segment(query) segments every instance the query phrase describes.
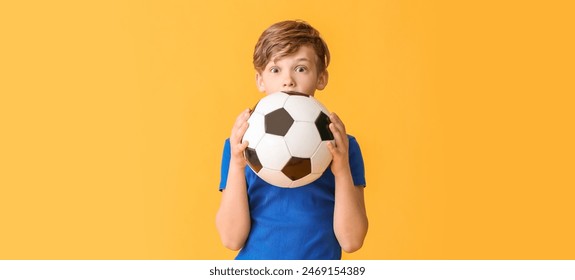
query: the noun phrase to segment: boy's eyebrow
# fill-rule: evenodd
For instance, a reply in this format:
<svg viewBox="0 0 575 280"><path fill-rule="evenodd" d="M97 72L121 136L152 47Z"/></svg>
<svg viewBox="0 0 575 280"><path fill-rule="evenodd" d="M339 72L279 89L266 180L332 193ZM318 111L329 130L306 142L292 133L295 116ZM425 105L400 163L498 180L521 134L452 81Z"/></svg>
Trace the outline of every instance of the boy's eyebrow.
<svg viewBox="0 0 575 280"><path fill-rule="evenodd" d="M311 62L311 60L309 58L305 57L299 57L301 58L296 58L295 61L296 63L302 61ZM275 66L276 62L276 61L277 59L278 60L277 58L276 60L273 60L269 61L272 62ZM280 59L282 58L278 58Z"/></svg>

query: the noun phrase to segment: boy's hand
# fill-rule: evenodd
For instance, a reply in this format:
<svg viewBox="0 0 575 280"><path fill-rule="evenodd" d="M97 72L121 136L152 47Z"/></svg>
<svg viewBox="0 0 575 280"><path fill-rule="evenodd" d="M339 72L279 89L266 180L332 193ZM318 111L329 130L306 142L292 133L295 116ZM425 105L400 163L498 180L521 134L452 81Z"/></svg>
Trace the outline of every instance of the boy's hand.
<svg viewBox="0 0 575 280"><path fill-rule="evenodd" d="M334 136L334 141L327 144L328 147L333 157L333 160L331 164L331 169L333 174L337 176L341 172L350 172L349 160L349 156L348 152L349 142L344 125L340 118L336 114L332 112L330 116L331 123L329 127Z"/></svg>
<svg viewBox="0 0 575 280"><path fill-rule="evenodd" d="M247 162L243 154L249 143L246 141L242 142L242 139L249 125L247 121L250 116L250 109L246 109L237 117L232 130L230 138L231 156L231 164L235 164L242 168L246 166Z"/></svg>

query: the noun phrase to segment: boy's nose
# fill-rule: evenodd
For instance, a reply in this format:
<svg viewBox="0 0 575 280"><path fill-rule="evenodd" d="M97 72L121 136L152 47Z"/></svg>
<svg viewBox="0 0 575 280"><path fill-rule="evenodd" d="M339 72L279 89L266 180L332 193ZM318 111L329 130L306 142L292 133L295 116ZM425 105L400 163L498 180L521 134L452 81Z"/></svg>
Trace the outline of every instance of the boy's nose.
<svg viewBox="0 0 575 280"><path fill-rule="evenodd" d="M286 78L285 76L283 83L283 87L294 87L295 85L295 83L293 79L289 76L287 76Z"/></svg>

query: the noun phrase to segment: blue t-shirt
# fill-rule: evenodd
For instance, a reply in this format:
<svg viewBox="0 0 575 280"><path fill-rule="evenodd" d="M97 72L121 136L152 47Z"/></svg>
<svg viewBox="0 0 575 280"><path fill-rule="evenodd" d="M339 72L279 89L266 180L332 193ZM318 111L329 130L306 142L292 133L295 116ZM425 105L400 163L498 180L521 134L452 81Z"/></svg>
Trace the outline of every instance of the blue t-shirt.
<svg viewBox="0 0 575 280"><path fill-rule="evenodd" d="M327 168L320 178L309 184L296 188L282 188L271 185L259 178L247 165L245 171L251 222L251 229L244 246L237 255L236 259L263 259L267 260L282 259L341 259L341 248L336 238L333 228L334 205L335 199L335 179L331 169ZM348 135L349 143L349 159L353 181L355 186L365 186L364 163L358 143L353 136ZM226 139L224 147L219 190L225 189L228 173L231 153L229 139Z"/></svg>

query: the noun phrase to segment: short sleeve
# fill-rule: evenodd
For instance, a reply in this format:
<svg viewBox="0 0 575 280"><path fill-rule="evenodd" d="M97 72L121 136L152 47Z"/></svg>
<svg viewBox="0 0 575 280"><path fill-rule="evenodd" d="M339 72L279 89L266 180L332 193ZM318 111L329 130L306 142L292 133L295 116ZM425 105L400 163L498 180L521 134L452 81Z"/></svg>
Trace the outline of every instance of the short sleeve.
<svg viewBox="0 0 575 280"><path fill-rule="evenodd" d="M352 176L353 181L355 186L366 186L365 171L364 163L361 151L358 143L355 137L349 135L349 159Z"/></svg>
<svg viewBox="0 0 575 280"><path fill-rule="evenodd" d="M228 175L230 161L231 153L230 143L229 138L225 141L224 145L222 158L221 165L221 176L220 180L219 189L220 191L224 189L225 189Z"/></svg>

